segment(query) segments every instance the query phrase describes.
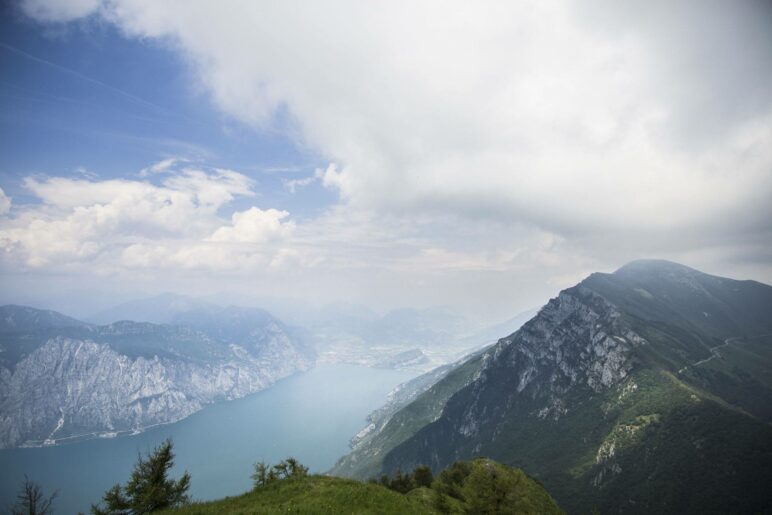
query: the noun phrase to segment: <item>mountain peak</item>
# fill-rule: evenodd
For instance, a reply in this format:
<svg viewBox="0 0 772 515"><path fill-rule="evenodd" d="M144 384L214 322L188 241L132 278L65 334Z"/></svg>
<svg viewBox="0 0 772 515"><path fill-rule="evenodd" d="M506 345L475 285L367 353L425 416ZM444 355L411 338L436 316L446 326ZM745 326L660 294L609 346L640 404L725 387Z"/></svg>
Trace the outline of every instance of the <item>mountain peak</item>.
<svg viewBox="0 0 772 515"><path fill-rule="evenodd" d="M613 274L622 275L659 274L665 273L686 275L703 274L702 272L684 265L674 262L661 259L640 259L629 262L618 269Z"/></svg>

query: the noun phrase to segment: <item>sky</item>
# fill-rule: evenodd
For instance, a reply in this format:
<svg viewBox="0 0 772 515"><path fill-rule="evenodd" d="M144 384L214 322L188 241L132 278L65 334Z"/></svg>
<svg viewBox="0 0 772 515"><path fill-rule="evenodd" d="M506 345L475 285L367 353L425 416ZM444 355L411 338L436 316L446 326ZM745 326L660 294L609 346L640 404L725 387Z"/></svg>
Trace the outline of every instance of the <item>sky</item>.
<svg viewBox="0 0 772 515"><path fill-rule="evenodd" d="M376 308L444 306L473 316L502 319L540 304L594 271L610 272L632 259L664 257L718 275L772 283L772 3L760 0L705 0L630 2L599 0L365 2L359 1L302 2L109 0L24 0L0 6L0 301L85 311L130 298L168 291L194 295L226 294L295 299L317 304L342 300Z"/></svg>

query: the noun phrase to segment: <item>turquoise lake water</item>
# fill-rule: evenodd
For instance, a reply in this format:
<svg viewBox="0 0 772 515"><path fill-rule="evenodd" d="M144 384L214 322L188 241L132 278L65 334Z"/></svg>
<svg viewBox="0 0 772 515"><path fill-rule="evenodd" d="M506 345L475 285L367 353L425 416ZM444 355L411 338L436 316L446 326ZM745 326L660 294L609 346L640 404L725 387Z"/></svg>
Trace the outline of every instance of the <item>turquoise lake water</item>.
<svg viewBox="0 0 772 515"><path fill-rule="evenodd" d="M252 463L262 460L273 463L292 455L315 472L323 472L331 467L339 457L348 452L348 440L365 425L365 416L385 402L386 396L396 385L416 376L418 372L376 369L350 365L321 365L309 371L283 380L266 390L239 400L212 405L179 422L159 427L137 435L106 439L97 439L51 447L0 450L0 513L11 504L24 473L42 485L46 493L58 489L60 493L55 505L56 514L87 513L91 504L98 501L105 490L116 483L126 482L140 452L145 454L168 437L173 438L176 463L171 475L176 478L185 469L193 476L190 492L194 499L205 500L243 493L251 487Z"/></svg>

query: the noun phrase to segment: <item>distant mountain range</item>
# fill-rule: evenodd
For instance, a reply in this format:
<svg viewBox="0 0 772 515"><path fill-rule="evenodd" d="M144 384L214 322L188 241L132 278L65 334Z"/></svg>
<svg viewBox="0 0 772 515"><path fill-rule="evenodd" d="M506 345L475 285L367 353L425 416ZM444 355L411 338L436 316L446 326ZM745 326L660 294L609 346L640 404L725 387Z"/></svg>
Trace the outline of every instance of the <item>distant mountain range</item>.
<svg viewBox="0 0 772 515"><path fill-rule="evenodd" d="M216 309L220 305L191 297L172 293L165 293L155 296L128 301L98 312L86 318L91 322L104 325L123 320L128 320L161 324L173 324L177 316L182 316L191 311L202 311Z"/></svg>
<svg viewBox="0 0 772 515"><path fill-rule="evenodd" d="M422 381L413 394L393 404L355 440L352 453L339 461L332 473L366 478L428 464L436 471L457 460L483 455L522 469L540 480L561 505L572 513L701 513L767 513L772 511L772 367L772 287L753 281L740 281L708 275L687 267L664 261L636 261L611 274L595 273L574 287L563 291L520 329L493 346Z"/></svg>
<svg viewBox="0 0 772 515"><path fill-rule="evenodd" d="M364 306L336 301L321 308L303 306L287 314L292 323L308 330L319 345L346 340L356 340L364 345L421 345L425 346L442 345L468 334L477 325L452 311L440 308L417 309L411 308L396 309L381 315ZM221 304L202 299L171 293L164 293L156 296L129 301L91 315L87 320L100 324L107 324L123 320L128 320L167 324L179 323L182 317L190 318L191 314L217 312Z"/></svg>
<svg viewBox="0 0 772 515"><path fill-rule="evenodd" d="M238 398L265 388L280 378L311 367L315 360L315 351L281 322L262 310L247 308L216 308L197 306L195 311L181 311L174 316L175 324L123 321L102 325L88 324L54 312L19 306L0 306L0 447L48 444L95 436L109 436L180 420L214 401Z"/></svg>

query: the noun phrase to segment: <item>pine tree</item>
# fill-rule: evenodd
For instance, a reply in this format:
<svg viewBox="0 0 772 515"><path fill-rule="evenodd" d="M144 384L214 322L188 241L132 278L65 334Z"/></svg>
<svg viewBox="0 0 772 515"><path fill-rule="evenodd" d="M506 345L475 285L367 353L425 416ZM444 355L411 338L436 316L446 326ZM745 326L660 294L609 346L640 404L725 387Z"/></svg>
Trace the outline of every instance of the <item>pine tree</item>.
<svg viewBox="0 0 772 515"><path fill-rule="evenodd" d="M105 492L102 500L104 507L93 504L91 510L93 515L134 515L150 513L159 510L181 506L189 501L187 491L190 485L190 476L186 471L178 481L171 480L166 477L174 462L173 445L171 440L167 440L144 459L140 456L129 480L123 488L117 484Z"/></svg>

